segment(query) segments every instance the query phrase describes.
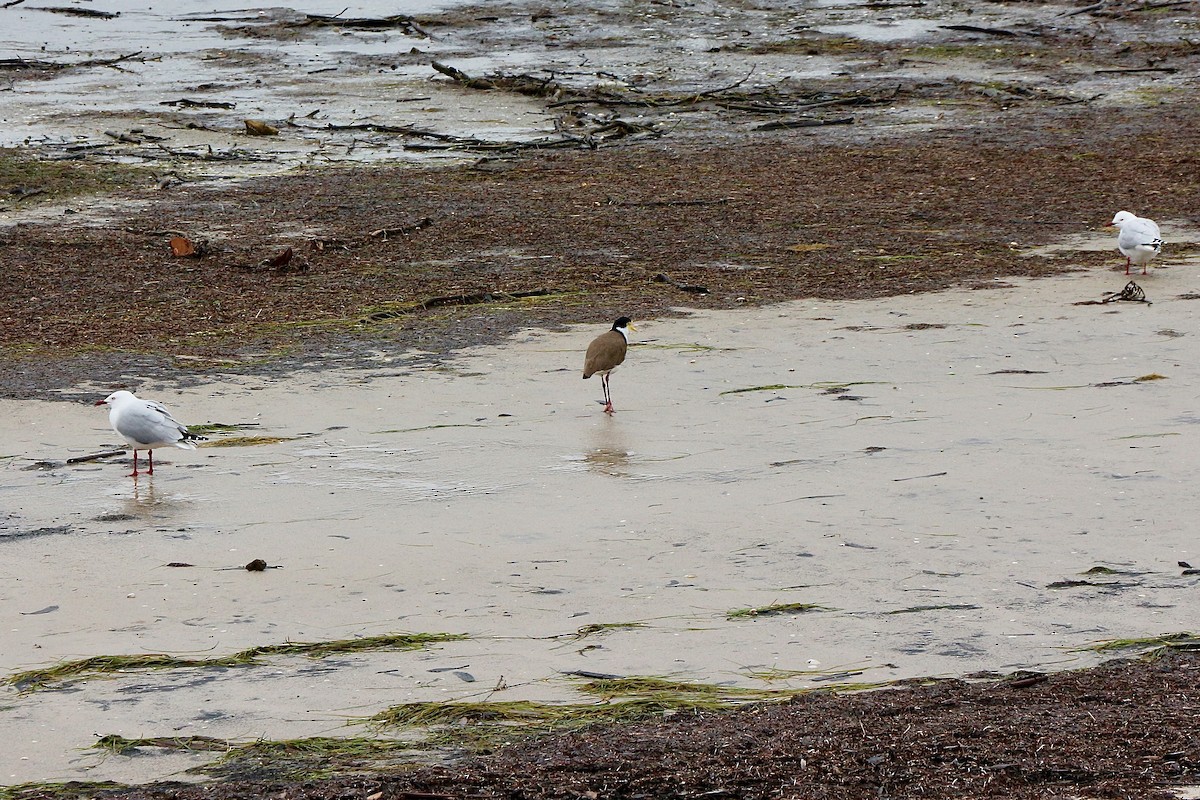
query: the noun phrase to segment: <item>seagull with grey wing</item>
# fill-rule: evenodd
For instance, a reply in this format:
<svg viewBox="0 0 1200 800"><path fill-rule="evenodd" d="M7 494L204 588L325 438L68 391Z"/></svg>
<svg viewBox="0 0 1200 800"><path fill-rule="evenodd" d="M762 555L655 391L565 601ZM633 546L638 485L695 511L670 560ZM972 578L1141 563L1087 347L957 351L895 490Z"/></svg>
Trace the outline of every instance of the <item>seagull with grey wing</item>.
<svg viewBox="0 0 1200 800"><path fill-rule="evenodd" d="M122 390L111 393L106 399L96 401L95 406L107 405L109 409L109 420L112 427L133 449L133 471L130 476L137 477L137 450L146 450L149 462L147 474L153 475L153 449L171 446L183 449L195 449L194 441L206 438L192 433L174 418L161 403L141 399L129 391Z"/></svg>
<svg viewBox="0 0 1200 800"><path fill-rule="evenodd" d="M1147 274L1147 264L1159 254L1164 243L1157 223L1150 219L1138 217L1129 211L1120 211L1115 216L1111 224L1119 228L1118 249L1127 258L1126 275L1130 274L1131 265L1141 265L1143 270L1142 275Z"/></svg>

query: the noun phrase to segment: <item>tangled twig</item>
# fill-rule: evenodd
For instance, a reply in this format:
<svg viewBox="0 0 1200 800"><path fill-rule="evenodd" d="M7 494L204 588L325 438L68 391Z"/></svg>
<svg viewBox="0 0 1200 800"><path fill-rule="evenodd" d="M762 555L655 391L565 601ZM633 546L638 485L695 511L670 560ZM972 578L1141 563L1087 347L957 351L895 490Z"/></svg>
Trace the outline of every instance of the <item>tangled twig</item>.
<svg viewBox="0 0 1200 800"><path fill-rule="evenodd" d="M1088 305L1105 304L1116 301L1123 301L1142 302L1148 305L1153 304L1146 297L1144 290L1133 281L1130 281L1121 291L1109 294L1100 300L1091 300L1074 303L1074 305Z"/></svg>
<svg viewBox="0 0 1200 800"><path fill-rule="evenodd" d="M1144 290L1133 281L1131 281L1119 292L1113 293L1102 299L1101 303L1107 303L1115 301L1127 301L1151 303L1146 297Z"/></svg>

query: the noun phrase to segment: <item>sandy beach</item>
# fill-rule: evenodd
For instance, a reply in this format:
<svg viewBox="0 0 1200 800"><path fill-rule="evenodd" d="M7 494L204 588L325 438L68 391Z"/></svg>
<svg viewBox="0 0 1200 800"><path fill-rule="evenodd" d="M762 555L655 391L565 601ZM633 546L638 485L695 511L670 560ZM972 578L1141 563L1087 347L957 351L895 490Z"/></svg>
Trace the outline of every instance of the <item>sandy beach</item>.
<svg viewBox="0 0 1200 800"><path fill-rule="evenodd" d="M1191 653L1115 662L1196 627L1196 534L1197 313L1196 10L1191 4L927 3L476 5L147 8L116 0L103 8L4 4L0 32L0 675L0 800L118 791L146 800L308 799L485 797L786 796L809 778L808 797L1142 797L1197 782ZM209 439L196 451L158 451L155 475L132 478L122 444L94 402L119 387L162 402ZM607 709L649 687L716 697L716 710L655 706L631 728L562 726L534 744L494 740L497 708ZM294 763L278 753L335 739L391 746L419 731L384 717L452 704L448 739L409 753ZM1107 220L1120 208L1155 216L1168 243L1148 274L1126 276ZM602 413L600 381L579 379L585 347L623 313L638 324L627 360L612 376L614 416ZM619 696L592 683L618 678L642 688ZM1113 299L1134 280L1148 302ZM217 764L258 744L272 754Z"/></svg>
<svg viewBox="0 0 1200 800"><path fill-rule="evenodd" d="M506 345L468 351L441 369L408 369L402 356L376 370L267 380L247 378L184 389L139 385L189 423L253 424L252 435L284 438L275 444L163 452L154 477L127 478L128 458L69 466L62 461L116 445L103 411L78 403L4 401L6 605L14 613L2 664L6 673L96 654L217 656L264 644L342 639L397 632L461 632L469 638L408 653L382 652L324 659L291 658L238 669L135 672L22 695L8 688L3 773L8 781L165 778L205 755L125 758L86 752L98 735L288 739L355 732L353 721L405 701L479 699L579 700L563 673L576 670L745 686L802 686L833 678L848 683L1027 669L1066 669L1098 663L1092 643L1188 630L1194 621L1196 576L1182 576L1178 561L1200 562L1190 530L1197 369L1186 355L1196 313L1188 267L1178 264L1140 281L1154 304L1079 305L1123 284L1123 276L1089 273L994 288L859 302L810 302L645 322L612 384L617 413L609 419L598 406L599 383L579 381L577 362L594 329L526 333ZM729 612L783 603L814 604L807 613L730 620ZM637 623L587 640L570 636L583 626ZM254 574L239 567L255 557L277 568ZM761 680L774 670L791 673L786 682Z"/></svg>

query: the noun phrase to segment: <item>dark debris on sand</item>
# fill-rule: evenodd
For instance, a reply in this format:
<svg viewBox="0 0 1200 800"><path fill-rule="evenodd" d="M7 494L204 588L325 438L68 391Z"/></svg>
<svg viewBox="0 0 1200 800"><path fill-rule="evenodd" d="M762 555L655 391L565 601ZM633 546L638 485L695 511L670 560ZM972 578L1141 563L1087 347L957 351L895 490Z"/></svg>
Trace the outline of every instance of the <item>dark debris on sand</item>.
<svg viewBox="0 0 1200 800"><path fill-rule="evenodd" d="M993 287L1007 277L1048 275L1065 269L1122 267L1115 253L1069 250L1058 257L1030 256L1029 249L1094 231L1099 236L1116 209L1152 205L1160 218L1187 217L1200 190L1196 159L1200 112L1184 105L1167 110L1051 111L1015 126L924 133L870 142L839 142L785 134L739 140L670 141L578 152L528 153L519 158L437 169L376 168L303 173L218 187L183 187L98 227L63 218L53 224L25 224L0 232L5 288L0 294L0 388L12 395L107 375L123 363L146 375L156 362L184 373L212 364L271 369L271 364L344 354L415 348L435 353L496 341L518 328L673 313L679 307L723 308L801 298L874 298L962 286ZM430 307L422 301L449 296L496 298L532 292L525 300ZM199 257L173 257L168 241L178 233L202 245ZM295 254L285 269L272 266L288 248ZM1146 174L1155 175L1152 198L1145 197Z"/></svg>
<svg viewBox="0 0 1200 800"><path fill-rule="evenodd" d="M870 798L996 798L1028 800L1047 798L1172 798L1171 788L1200 784L1200 652L1176 652L1140 660L1117 660L1089 670L988 681L941 680L853 694L816 693L786 703L762 704L731 711L680 714L652 721L598 726L516 742L449 766L424 766L394 775L338 778L290 784L248 781L205 785L159 784L106 795L111 800L310 800L438 798L485 798L489 800L678 800L700 798L855 800Z"/></svg>

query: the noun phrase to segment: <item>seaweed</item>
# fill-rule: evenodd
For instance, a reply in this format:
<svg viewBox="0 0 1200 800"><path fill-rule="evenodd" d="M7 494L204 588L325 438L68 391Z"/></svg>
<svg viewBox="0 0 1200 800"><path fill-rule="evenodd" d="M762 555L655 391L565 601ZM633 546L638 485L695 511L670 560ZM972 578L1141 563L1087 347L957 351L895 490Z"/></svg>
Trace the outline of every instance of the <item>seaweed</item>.
<svg viewBox="0 0 1200 800"><path fill-rule="evenodd" d="M189 432L198 435L204 435L212 433L228 433L258 427L258 423L235 423L231 424L221 423L206 423L188 426Z"/></svg>
<svg viewBox="0 0 1200 800"><path fill-rule="evenodd" d="M823 611L834 610L825 606L809 603L794 602L774 604L753 608L742 608L732 610L726 613L726 619L752 618L773 615L806 613L813 611Z"/></svg>
<svg viewBox="0 0 1200 800"><path fill-rule="evenodd" d="M719 394L723 395L745 393L761 391L773 391L789 389L805 388L801 385L773 384L765 385L728 390L723 391Z"/></svg>
<svg viewBox="0 0 1200 800"><path fill-rule="evenodd" d="M853 386L883 383L879 381L858 381L846 382L821 381L813 383L796 385L782 384L772 384L721 391L721 395L735 394L762 391L773 391L789 389L813 389L828 392L844 391Z"/></svg>
<svg viewBox="0 0 1200 800"><path fill-rule="evenodd" d="M240 436L214 440L200 445L200 447L210 448L215 447L228 447L251 446L273 444L295 440L296 437L274 436Z"/></svg>
<svg viewBox="0 0 1200 800"><path fill-rule="evenodd" d="M577 639L581 639L594 634L602 634L610 632L614 630L625 629L642 628L647 627L644 623L636 622L629 622L625 623L595 623L579 627L574 633L569 635Z"/></svg>
<svg viewBox="0 0 1200 800"><path fill-rule="evenodd" d="M1186 631L1156 636L1114 639L1099 642L1074 649L1078 652L1105 652L1135 650L1149 651L1147 655L1152 656L1173 650L1200 650L1200 636Z"/></svg>
<svg viewBox="0 0 1200 800"><path fill-rule="evenodd" d="M936 604L934 605L922 605L899 609L891 610L883 613L889 615L893 615L909 613L916 613L939 610L978 610L980 606L973 604Z"/></svg>
<svg viewBox="0 0 1200 800"><path fill-rule="evenodd" d="M35 798L39 800L68 800L72 798L92 798L105 791L128 788L123 784L111 781L68 781L64 782L49 782L27 783L0 787L0 800L26 800L26 798Z"/></svg>
<svg viewBox="0 0 1200 800"><path fill-rule="evenodd" d="M228 751L233 745L227 740L204 736L157 737L130 739L117 734L107 734L99 738L92 748L103 750L118 754L126 754L135 749L151 747L155 748L193 752L198 751Z"/></svg>
<svg viewBox="0 0 1200 800"><path fill-rule="evenodd" d="M582 692L608 700L616 698L633 698L652 699L665 702L677 699L703 697L725 700L765 699L778 698L781 693L775 690L763 690L716 684L673 681L665 678L641 676L626 677L611 677L591 679L578 688Z"/></svg>
<svg viewBox="0 0 1200 800"><path fill-rule="evenodd" d="M293 642L253 647L229 655L203 658L187 658L165 654L105 655L58 663L49 667L18 672L7 677L4 682L24 692L47 688L67 681L128 672L132 670L159 670L163 669L252 666L261 664L264 657L300 655L316 658L337 654L386 649L418 649L434 643L463 640L470 638L465 634L427 633L387 634L350 639L311 643Z"/></svg>
<svg viewBox="0 0 1200 800"><path fill-rule="evenodd" d="M481 428L486 427L485 425L469 423L443 423L410 428L381 430L376 432L378 434L387 434L417 432L449 428Z"/></svg>
<svg viewBox="0 0 1200 800"><path fill-rule="evenodd" d="M130 187L150 185L156 180L152 171L146 167L90 161L43 159L26 150L0 148L0 211L21 207L34 197L39 202L45 200L60 200L81 195L106 193Z"/></svg>
<svg viewBox="0 0 1200 800"><path fill-rule="evenodd" d="M136 751L149 748L187 752L220 751L220 756L211 762L189 768L188 773L205 775L226 781L247 780L306 780L382 768L397 758L410 755L424 746L417 741L368 737L317 737L283 740L257 740L242 742L203 736L131 738L110 734L99 738L92 748L124 755L135 755Z"/></svg>

